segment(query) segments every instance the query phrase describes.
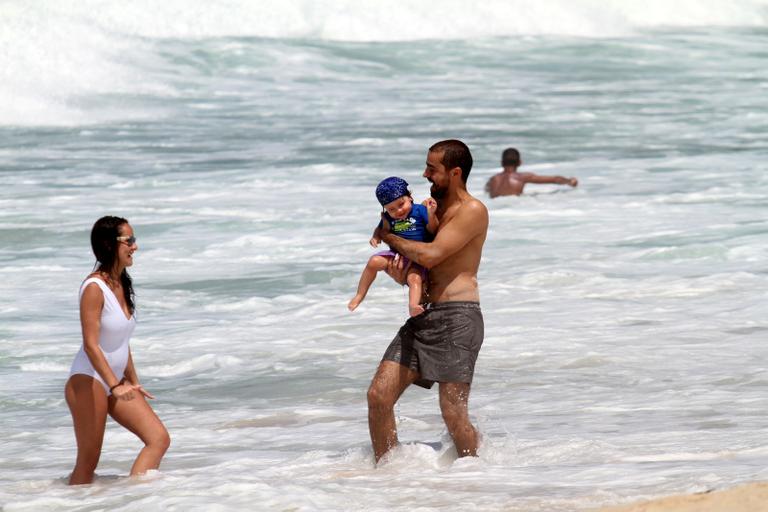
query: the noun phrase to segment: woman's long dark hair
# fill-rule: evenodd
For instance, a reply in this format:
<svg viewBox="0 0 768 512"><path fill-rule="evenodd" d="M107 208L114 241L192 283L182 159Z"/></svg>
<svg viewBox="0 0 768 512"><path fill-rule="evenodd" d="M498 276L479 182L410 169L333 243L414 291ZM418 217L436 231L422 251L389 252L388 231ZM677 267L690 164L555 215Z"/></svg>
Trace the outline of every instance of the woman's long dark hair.
<svg viewBox="0 0 768 512"><path fill-rule="evenodd" d="M117 263L117 251L119 242L116 237L121 236L119 230L121 226L129 223L126 219L113 216L105 216L96 221L91 232L91 244L93 252L97 260L97 270L110 274ZM120 275L120 279L122 286L125 300L131 313L135 312L135 296L132 284L132 280L125 268Z"/></svg>

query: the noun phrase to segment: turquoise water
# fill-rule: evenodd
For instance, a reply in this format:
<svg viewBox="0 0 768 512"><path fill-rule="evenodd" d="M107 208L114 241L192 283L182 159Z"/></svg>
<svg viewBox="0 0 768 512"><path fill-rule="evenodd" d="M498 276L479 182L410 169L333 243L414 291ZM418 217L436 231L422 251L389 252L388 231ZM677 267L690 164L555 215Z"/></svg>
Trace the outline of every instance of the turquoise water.
<svg viewBox="0 0 768 512"><path fill-rule="evenodd" d="M11 2L0 7L6 30L1 32L0 185L0 502L5 510L174 508L312 510L457 509L471 503L476 510L577 510L649 496L698 491L767 478L768 444L765 440L768 379L766 284L768 171L768 15L763 2L691 2L679 9L651 1L642 13L631 5L546 2L516 15L494 1L457 19L461 35L446 31L450 20L403 8L296 2L265 7L166 3L161 7L61 3L53 10ZM408 390L396 409L403 446L385 467L373 468L364 392L386 345L407 315L405 292L381 278L355 314L345 310L371 248L366 244L379 210L372 191L381 177L405 176L420 199L429 192L421 175L428 146L450 136L467 141L476 159L468 186L490 209L491 224L479 278L487 331L469 407L484 439L479 458L458 460L440 418L435 392ZM137 368L174 440L161 471L139 486L123 480L140 445L132 435L109 423L97 484L72 490L63 484L75 458L71 421L61 391L80 341L76 290L93 265L87 234L96 217L107 214L126 216L140 241L134 268L140 320L132 345ZM490 200L482 189L507 145L520 148L527 171L579 177L578 189L532 185L522 197ZM446 2L444 16L461 11L463 3ZM380 28L382 15L396 23L388 32Z"/></svg>

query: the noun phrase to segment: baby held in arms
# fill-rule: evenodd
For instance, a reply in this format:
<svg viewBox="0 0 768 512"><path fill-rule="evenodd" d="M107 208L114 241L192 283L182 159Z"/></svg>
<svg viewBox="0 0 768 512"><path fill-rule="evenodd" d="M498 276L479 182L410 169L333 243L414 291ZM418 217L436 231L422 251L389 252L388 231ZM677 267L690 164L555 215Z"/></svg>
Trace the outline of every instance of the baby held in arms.
<svg viewBox="0 0 768 512"><path fill-rule="evenodd" d="M393 234L411 240L426 242L431 240L437 230L438 222L436 214L437 204L433 198L426 199L423 204L415 204L406 181L398 177L389 177L379 183L376 189L376 196L383 208L382 220L374 231L370 244L375 248L381 243L380 230L385 229L384 222ZM364 299L378 272L386 269L389 261L397 254L390 250L378 252L371 256L360 278L356 295L348 303L349 310L354 311ZM412 263L407 273L407 283L409 287L409 316L417 316L425 311L420 303L427 276L427 270L416 263ZM404 264L409 265L406 258Z"/></svg>

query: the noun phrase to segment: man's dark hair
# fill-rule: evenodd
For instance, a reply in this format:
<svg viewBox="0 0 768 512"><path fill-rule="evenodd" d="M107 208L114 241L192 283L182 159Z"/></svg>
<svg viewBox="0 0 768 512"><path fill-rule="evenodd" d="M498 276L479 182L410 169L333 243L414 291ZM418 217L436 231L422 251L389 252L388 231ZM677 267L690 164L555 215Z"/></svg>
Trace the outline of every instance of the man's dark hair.
<svg viewBox="0 0 768 512"><path fill-rule="evenodd" d="M443 152L442 163L447 170L457 167L461 168L462 174L462 181L466 183L473 164L473 160L469 149L466 144L458 140L451 139L438 142L433 145L429 148L429 152Z"/></svg>
<svg viewBox="0 0 768 512"><path fill-rule="evenodd" d="M520 166L520 154L518 150L514 148L508 148L503 152L501 162L502 167L514 167L516 168Z"/></svg>

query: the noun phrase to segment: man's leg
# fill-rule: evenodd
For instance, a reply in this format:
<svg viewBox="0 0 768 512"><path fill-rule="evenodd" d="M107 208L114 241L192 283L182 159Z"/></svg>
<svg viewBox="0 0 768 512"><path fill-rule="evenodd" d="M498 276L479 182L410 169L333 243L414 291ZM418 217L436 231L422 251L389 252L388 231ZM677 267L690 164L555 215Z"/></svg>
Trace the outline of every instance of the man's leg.
<svg viewBox="0 0 768 512"><path fill-rule="evenodd" d="M440 407L444 421L453 440L459 457L477 456L477 432L470 422L468 412L468 401L470 389L470 383L441 383L439 385Z"/></svg>
<svg viewBox="0 0 768 512"><path fill-rule="evenodd" d="M394 405L407 387L420 377L419 373L394 361L385 360L381 362L368 390L367 396L369 415L369 429L376 462L378 462L385 453L398 444L396 425L394 413Z"/></svg>

